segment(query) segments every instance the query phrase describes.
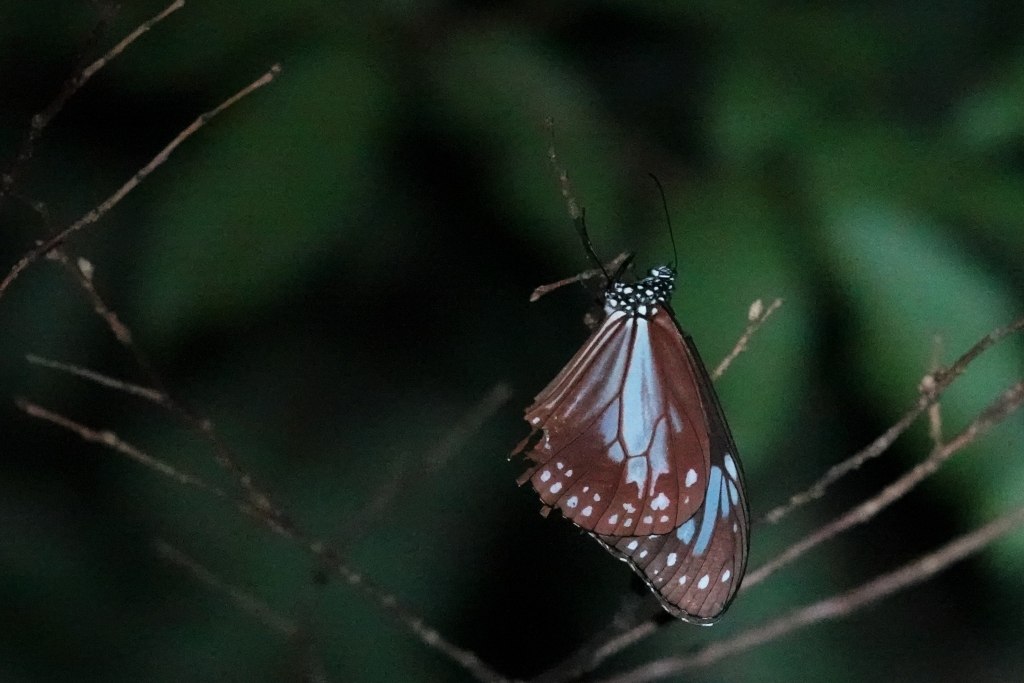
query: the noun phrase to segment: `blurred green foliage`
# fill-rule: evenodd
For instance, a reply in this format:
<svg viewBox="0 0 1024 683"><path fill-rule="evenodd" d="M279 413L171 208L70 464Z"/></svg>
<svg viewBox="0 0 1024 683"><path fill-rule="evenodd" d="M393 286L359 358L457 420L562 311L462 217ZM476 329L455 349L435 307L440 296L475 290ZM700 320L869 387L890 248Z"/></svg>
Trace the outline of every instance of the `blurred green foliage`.
<svg viewBox="0 0 1024 683"><path fill-rule="evenodd" d="M1024 5L1008 1L917 3L850 2L284 3L252 1L187 4L95 76L46 129L0 212L0 253L10 265L41 236L72 221L111 193L186 125L279 61L282 76L208 125L71 249L96 264L96 283L173 389L215 423L254 474L303 525L327 539L341 534L399 470L416 479L348 549L351 563L452 639L511 677L540 673L605 624L628 589L628 571L561 520L543 520L504 457L526 430L518 412L582 341L588 294L572 287L528 305L530 290L586 266L547 158L548 117L601 254L635 249L640 267L669 260L669 242L651 172L664 183L681 253L676 309L711 366L731 348L756 297L787 302L718 385L746 465L755 517L873 439L911 404L936 350L945 363L1024 308ZM4 466L0 473L0 680L302 680L320 665L329 680L460 680L466 676L344 583L317 584L309 557L212 500L20 414L9 401L2 420ZM845 620L788 636L695 676L703 680L918 680L1014 680L1022 671L1024 535L1019 533L934 580ZM738 601L725 621L710 630L675 626L611 663L617 668L713 641L889 570L1022 502L1024 419L1018 413L869 525L818 549ZM24 395L95 427L109 428L177 466L230 486L201 442L151 406L22 362L26 351L144 382L68 278L50 263L39 263L0 300L0 376L6 396ZM0 11L0 161L12 163L30 122L74 71L163 7L163 2L131 2L103 22L106 3L2 2ZM930 447L919 426L885 456L779 527L754 528L755 565L912 466ZM1018 336L989 352L951 389L943 403L944 429L952 436L1022 372L1024 343ZM302 625L302 636L287 642L152 552L154 537L165 539ZM500 380L512 383L516 397L433 474L422 457ZM24 200L46 203L45 219Z"/></svg>

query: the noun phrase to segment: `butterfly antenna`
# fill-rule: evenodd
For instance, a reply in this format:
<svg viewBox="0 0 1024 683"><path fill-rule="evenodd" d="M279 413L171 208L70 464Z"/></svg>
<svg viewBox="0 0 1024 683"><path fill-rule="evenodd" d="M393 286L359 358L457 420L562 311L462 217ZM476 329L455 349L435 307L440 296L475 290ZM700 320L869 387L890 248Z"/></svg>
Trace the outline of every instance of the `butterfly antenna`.
<svg viewBox="0 0 1024 683"><path fill-rule="evenodd" d="M673 251L673 262L672 269L676 270L678 262L678 258L676 244L665 194L663 187L659 179L651 172L649 175L655 183L660 195L663 207L666 223L668 227L671 242Z"/></svg>
<svg viewBox="0 0 1024 683"><path fill-rule="evenodd" d="M545 122L549 132L550 142L548 152L548 158L558 178L561 193L566 203L569 215L573 221L587 255L600 270L606 281L610 283L611 279L603 264L596 254L589 236L585 221L585 208L579 204L572 189L567 172L559 163L555 147L555 138L554 119L549 117Z"/></svg>

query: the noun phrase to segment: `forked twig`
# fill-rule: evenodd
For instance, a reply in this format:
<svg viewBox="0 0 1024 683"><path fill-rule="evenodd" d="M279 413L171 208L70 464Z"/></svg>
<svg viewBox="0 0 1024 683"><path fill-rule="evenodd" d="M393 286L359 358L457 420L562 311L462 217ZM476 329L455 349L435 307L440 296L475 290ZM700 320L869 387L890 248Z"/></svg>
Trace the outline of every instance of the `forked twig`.
<svg viewBox="0 0 1024 683"><path fill-rule="evenodd" d="M551 283L538 286L532 293L529 300L531 303L552 292L563 287L595 278L604 278L606 272L616 272L634 256L629 252L622 252L604 265L604 272L600 269L589 269L567 278Z"/></svg>
<svg viewBox="0 0 1024 683"><path fill-rule="evenodd" d="M0 177L0 201L10 192L16 181L21 166L33 156L35 144L54 117L58 115L65 105L97 72L122 53L136 40L168 16L184 6L184 0L176 0L155 16L139 25L105 54L67 80L58 94L45 108L32 117L29 128L11 168Z"/></svg>
<svg viewBox="0 0 1024 683"><path fill-rule="evenodd" d="M335 550L322 542L307 535L294 525L281 525L275 517L264 514L246 501L235 501L239 510L262 524L273 533L299 544L320 561L321 565L336 573L351 585L360 589L407 628L426 646L440 652L474 676L477 680L491 682L505 682L505 678L490 668L471 651L458 647L446 639L436 630L401 604L396 596L385 591L363 575L347 566ZM51 423L74 433L87 442L99 444L124 455L178 484L206 491L224 500L232 500L227 493L196 476L182 472L125 441L111 431L98 431L23 399L18 399L17 404L26 414Z"/></svg>
<svg viewBox="0 0 1024 683"><path fill-rule="evenodd" d="M852 590L793 611L763 625L750 629L728 639L713 643L693 655L660 659L610 678L602 679L602 683L637 683L659 679L690 669L705 667L737 653L745 651L774 640L803 627L848 615L908 587L924 582L942 570L978 552L1024 524L1024 507L1020 507L999 517L972 532L961 536L939 548L893 571L881 575Z"/></svg>
<svg viewBox="0 0 1024 683"><path fill-rule="evenodd" d="M719 364L711 375L712 380L718 380L727 370L731 364L741 353L745 351L752 337L776 310L780 308L783 303L782 298L776 298L765 310L761 299L756 300L750 307L748 313L749 324L733 348Z"/></svg>
<svg viewBox="0 0 1024 683"><path fill-rule="evenodd" d="M776 523L795 509L821 497L830 486L847 474L858 469L867 462L878 457L888 449L913 423L967 368L977 358L988 349L1012 334L1024 330L1024 316L1003 327L994 330L983 337L949 367L926 376L922 381L922 392L914 405L895 423L866 447L846 460L832 467L809 488L791 497L786 503L771 510L763 516L761 521Z"/></svg>
<svg viewBox="0 0 1024 683"><path fill-rule="evenodd" d="M902 497L934 472L949 459L1020 407L1024 400L1024 381L1019 381L1004 392L984 410L954 438L934 449L926 459L884 488L881 492L816 530L746 576L741 590L752 588L779 569L819 544L856 525L865 523L883 509Z"/></svg>
<svg viewBox="0 0 1024 683"><path fill-rule="evenodd" d="M270 83L282 69L276 64L260 77L210 111L201 115L180 133L154 157L108 198L73 223L22 256L10 269L8 273L0 283L0 298L21 273L41 257L62 244L80 230L97 222L157 168L165 162L176 148L219 114L255 90Z"/></svg>

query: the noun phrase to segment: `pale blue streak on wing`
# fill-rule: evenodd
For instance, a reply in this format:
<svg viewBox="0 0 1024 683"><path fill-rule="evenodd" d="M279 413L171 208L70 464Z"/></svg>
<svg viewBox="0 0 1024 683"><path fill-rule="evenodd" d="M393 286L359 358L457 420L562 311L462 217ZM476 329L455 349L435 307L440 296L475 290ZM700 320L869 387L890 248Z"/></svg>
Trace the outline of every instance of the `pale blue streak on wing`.
<svg viewBox="0 0 1024 683"><path fill-rule="evenodd" d="M696 526L693 516L688 521L679 527L677 531L677 538L683 542L683 543L688 545L692 539L696 531Z"/></svg>
<svg viewBox="0 0 1024 683"><path fill-rule="evenodd" d="M632 354L622 389L623 404L622 413L623 442L628 455L638 455L647 451L654 432L656 423L661 414L661 390L655 375L648 321L642 318L638 318L630 323L635 326L635 338L632 347Z"/></svg>
<svg viewBox="0 0 1024 683"><path fill-rule="evenodd" d="M619 426L619 401L617 400L610 404L600 418L599 427L599 431L602 438L602 444L606 446L610 444L617 439Z"/></svg>
<svg viewBox="0 0 1024 683"><path fill-rule="evenodd" d="M710 542L717 517L716 513L718 508L721 489L722 470L716 466L712 466L709 479L703 512L702 524L694 549L694 554L699 556L705 552Z"/></svg>
<svg viewBox="0 0 1024 683"><path fill-rule="evenodd" d="M729 515L730 503L729 496L726 490L726 481L722 480L721 485L720 499L721 503L721 515L723 519L727 518Z"/></svg>

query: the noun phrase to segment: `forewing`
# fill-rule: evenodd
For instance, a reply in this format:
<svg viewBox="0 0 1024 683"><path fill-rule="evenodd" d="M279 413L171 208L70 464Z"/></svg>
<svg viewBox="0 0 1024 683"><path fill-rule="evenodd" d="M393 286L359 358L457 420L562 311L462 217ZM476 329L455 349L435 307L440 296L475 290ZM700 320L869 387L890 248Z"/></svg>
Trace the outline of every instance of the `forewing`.
<svg viewBox="0 0 1024 683"><path fill-rule="evenodd" d="M707 374L687 346L667 306L648 319L618 311L609 315L561 372L536 398L525 414L535 433L516 448L536 464L519 479L520 485L529 479L546 505L559 508L565 516L584 529L601 535L629 537L671 533L699 511L708 481L711 449L705 397L699 383Z"/></svg>

